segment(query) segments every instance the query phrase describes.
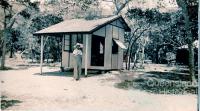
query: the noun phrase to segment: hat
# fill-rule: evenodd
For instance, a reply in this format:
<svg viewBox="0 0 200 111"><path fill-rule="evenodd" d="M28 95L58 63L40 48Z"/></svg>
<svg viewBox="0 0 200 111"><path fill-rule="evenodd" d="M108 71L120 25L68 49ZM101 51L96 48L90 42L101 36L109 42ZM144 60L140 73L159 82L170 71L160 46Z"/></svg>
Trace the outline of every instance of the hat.
<svg viewBox="0 0 200 111"><path fill-rule="evenodd" d="M78 43L73 47L76 48L83 48L83 44L79 43Z"/></svg>

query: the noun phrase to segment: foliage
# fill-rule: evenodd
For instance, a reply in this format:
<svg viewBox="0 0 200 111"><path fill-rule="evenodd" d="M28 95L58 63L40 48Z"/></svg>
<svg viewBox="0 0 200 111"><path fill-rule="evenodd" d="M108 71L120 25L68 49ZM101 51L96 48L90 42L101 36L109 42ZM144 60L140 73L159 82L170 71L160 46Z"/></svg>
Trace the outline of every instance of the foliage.
<svg viewBox="0 0 200 111"><path fill-rule="evenodd" d="M142 19L140 18L147 20L145 21L152 24L154 23L163 21L164 22L169 22L171 20L170 15L169 13L161 13L156 9L148 9L143 11L141 8L132 8L134 9L129 9L127 13L128 18L133 19Z"/></svg>
<svg viewBox="0 0 200 111"><path fill-rule="evenodd" d="M81 7L82 10L87 10L90 6L92 4L96 2L97 4L97 0L75 0L76 4L80 7Z"/></svg>
<svg viewBox="0 0 200 111"><path fill-rule="evenodd" d="M5 65L5 61L7 50L7 46L5 46L9 43L8 39L10 35L11 37L11 33L10 31L13 27L16 22L16 19L19 17L20 13L22 10L18 11L19 12L14 12L12 6L13 8L13 4L9 3L11 2L6 0L1 0L0 3L1 8L5 11L3 11L4 16L3 21L3 34L2 41L3 39L2 55L1 64L1 68L4 69ZM24 2L18 1L15 2L21 4L25 6L25 10L27 8L33 8L38 9L37 4L33 3L32 4L29 0L27 1L22 1ZM12 57L12 52L13 54L12 46L11 49L11 53L10 57ZM13 43L11 41L11 47Z"/></svg>
<svg viewBox="0 0 200 111"><path fill-rule="evenodd" d="M98 10L91 9L87 11L85 17L83 17L87 20L92 20L101 18L101 16Z"/></svg>
<svg viewBox="0 0 200 111"><path fill-rule="evenodd" d="M74 18L76 14L79 14L81 18L85 17L85 19L92 19L99 18L100 15L98 7L97 8L99 2L95 0L78 0L66 1L62 3L58 2L53 2L54 0L53 1L46 3L45 4L46 9L41 11L38 6L38 2L33 3L29 1L26 2L14 1L20 5L26 6L25 7L25 8L17 12L12 15L14 19L14 23L13 27L8 30L6 43L6 52L10 51L11 56L14 52L19 51L21 51L27 58L38 59L39 59L40 53L40 41L36 36L35 38L32 34L37 31L58 23L64 20L62 19L65 18ZM61 56L61 38L60 40L61 35L55 35L59 38L52 37L46 41L46 45L49 47L45 47L44 57L47 58L53 58L54 62L60 60ZM10 2L2 1L1 2L1 7L5 6L6 8L11 6ZM47 10L51 8L52 10ZM2 47L2 43L0 46Z"/></svg>
<svg viewBox="0 0 200 111"><path fill-rule="evenodd" d="M11 6L8 2L7 0L1 0L0 3L0 5L1 7L6 9L10 7Z"/></svg>
<svg viewBox="0 0 200 111"><path fill-rule="evenodd" d="M25 49L24 55L25 53L27 58L36 59L38 60L40 55L40 39L36 37L35 38L32 34L37 31L45 28L58 23L64 20L63 19L63 18L57 15L52 14L48 14L40 13L35 15L30 19L26 22L29 23L24 26L24 24L22 24L24 28L22 28L20 25L21 29L20 32L22 33L21 36L21 40L23 41L21 45L24 47L22 51L24 51ZM45 54L44 58L46 56L48 50L53 56L50 57L53 57L55 61L56 61L61 58L57 58L59 54L60 56L61 50L62 49L56 49L53 47L58 47L57 42L59 42L59 46L61 46L60 42L61 42L60 38L58 41L55 37L51 37L45 42L47 43L46 45L50 48L46 49L45 47ZM53 49L55 50L52 50Z"/></svg>
<svg viewBox="0 0 200 111"><path fill-rule="evenodd" d="M37 31L45 28L58 23L64 20L63 19L63 18L56 15L50 14L45 14L41 13L43 14L39 14L33 18L31 20L30 28L29 28L32 32L36 32Z"/></svg>
<svg viewBox="0 0 200 111"><path fill-rule="evenodd" d="M167 52L171 52L175 53L177 48L185 44L186 44L185 32L183 17L182 12L180 11L173 12L167 13L162 13L155 9L150 9L144 10L137 8L132 8L134 9L129 9L126 15L127 15L127 17L133 21L138 25L141 24L141 21L144 22L143 25L140 25L142 29L144 29L148 27L152 27L147 30L149 31L146 35L148 39L148 41L145 47L145 53L148 59L150 59L157 63L160 62L167 62L166 59L166 54Z"/></svg>

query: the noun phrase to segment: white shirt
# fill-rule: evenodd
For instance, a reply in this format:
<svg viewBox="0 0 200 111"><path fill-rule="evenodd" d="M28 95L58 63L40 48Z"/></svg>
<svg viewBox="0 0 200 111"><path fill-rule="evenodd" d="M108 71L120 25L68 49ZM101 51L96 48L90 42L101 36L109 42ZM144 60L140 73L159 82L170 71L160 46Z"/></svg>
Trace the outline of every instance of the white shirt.
<svg viewBox="0 0 200 111"><path fill-rule="evenodd" d="M73 53L75 56L80 55L82 55L82 51L77 49L76 48L73 52Z"/></svg>

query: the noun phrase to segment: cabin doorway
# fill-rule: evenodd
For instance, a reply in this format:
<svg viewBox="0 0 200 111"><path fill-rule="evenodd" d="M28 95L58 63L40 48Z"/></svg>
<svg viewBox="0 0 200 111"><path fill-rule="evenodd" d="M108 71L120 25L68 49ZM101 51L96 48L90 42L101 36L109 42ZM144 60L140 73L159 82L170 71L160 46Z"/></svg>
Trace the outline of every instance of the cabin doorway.
<svg viewBox="0 0 200 111"><path fill-rule="evenodd" d="M92 35L92 44L91 48L92 46L91 51L91 66L104 66L104 59L105 45L105 38L100 36L94 35Z"/></svg>

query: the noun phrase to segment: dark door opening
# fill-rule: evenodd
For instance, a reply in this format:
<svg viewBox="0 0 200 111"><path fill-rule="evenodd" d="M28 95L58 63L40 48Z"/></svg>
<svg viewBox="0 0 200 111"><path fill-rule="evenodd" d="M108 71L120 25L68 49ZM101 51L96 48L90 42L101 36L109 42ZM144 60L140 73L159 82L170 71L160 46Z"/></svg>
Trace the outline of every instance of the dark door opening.
<svg viewBox="0 0 200 111"><path fill-rule="evenodd" d="M91 51L91 66L104 66L104 59L105 45L105 38L100 36L92 35L92 44L91 48L92 46Z"/></svg>

